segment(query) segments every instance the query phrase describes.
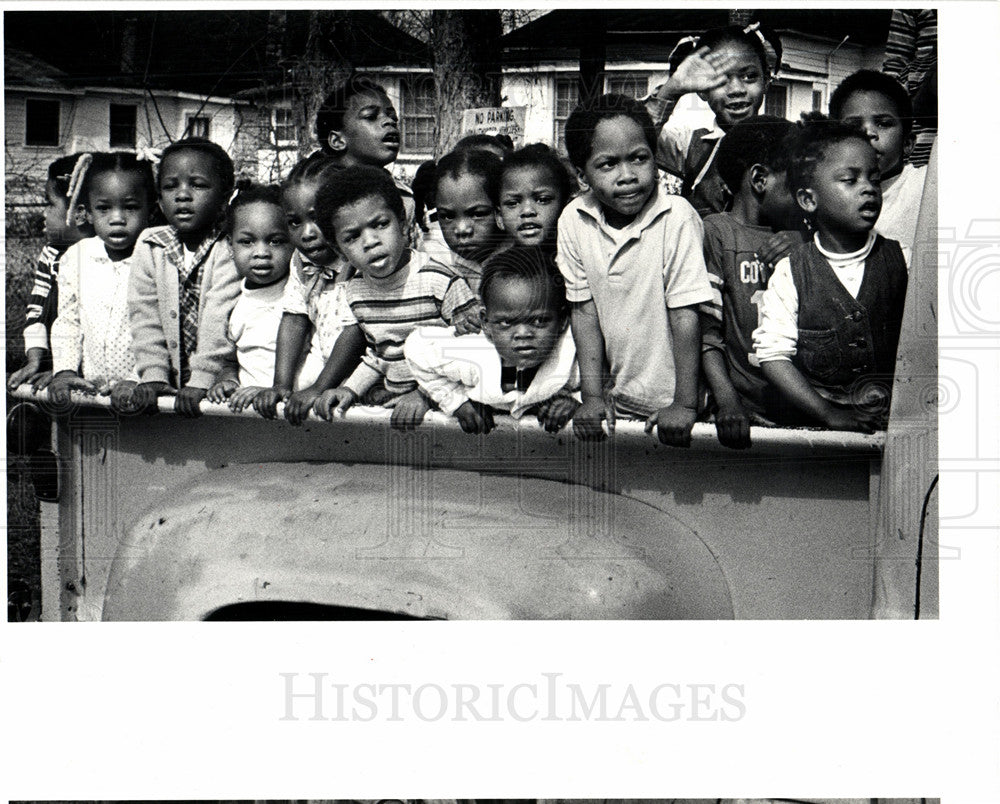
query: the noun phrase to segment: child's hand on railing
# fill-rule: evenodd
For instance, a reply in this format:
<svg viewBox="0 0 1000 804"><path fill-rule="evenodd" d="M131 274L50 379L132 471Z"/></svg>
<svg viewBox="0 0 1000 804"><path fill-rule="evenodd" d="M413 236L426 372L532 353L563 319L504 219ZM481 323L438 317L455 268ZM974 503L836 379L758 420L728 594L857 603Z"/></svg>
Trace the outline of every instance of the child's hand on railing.
<svg viewBox="0 0 1000 804"><path fill-rule="evenodd" d="M689 447L691 443L691 433L696 417L696 412L694 408L683 405L672 404L655 412L647 419L644 430L648 434L656 427L659 440L666 445L680 447Z"/></svg>
<svg viewBox="0 0 1000 804"><path fill-rule="evenodd" d="M750 421L744 409L738 405L730 407L720 407L715 417L718 440L724 446L735 449L746 449L751 445L750 436Z"/></svg>
<svg viewBox="0 0 1000 804"><path fill-rule="evenodd" d="M226 402L236 390L239 386L238 381L231 379L224 379L214 383L208 390L206 397L210 402L217 404L222 404Z"/></svg>
<svg viewBox="0 0 1000 804"><path fill-rule="evenodd" d="M535 412L539 422L547 432L555 433L562 429L578 410L580 403L570 396L558 395L538 405Z"/></svg>
<svg viewBox="0 0 1000 804"><path fill-rule="evenodd" d="M51 372L41 370L41 360L30 360L26 365L9 375L7 382L8 390L13 391L21 385L29 382L35 392L46 387L51 380L52 376Z"/></svg>
<svg viewBox="0 0 1000 804"><path fill-rule="evenodd" d="M343 417L347 410L357 401L358 397L351 389L342 386L327 390L318 396L313 405L314 412L321 418L327 421L331 421L334 414Z"/></svg>
<svg viewBox="0 0 1000 804"><path fill-rule="evenodd" d="M185 386L178 391L174 407L176 412L181 415L190 418L194 418L201 415L200 402L206 397L207 389L190 386Z"/></svg>
<svg viewBox="0 0 1000 804"><path fill-rule="evenodd" d="M284 411L285 419L295 426L299 426L306 420L314 404L320 393L313 385L293 393L286 400Z"/></svg>
<svg viewBox="0 0 1000 804"><path fill-rule="evenodd" d="M259 415L267 419L273 419L277 417L277 404L288 399L291 394L291 389L282 387L275 386L270 388L264 388L253 398L253 406Z"/></svg>
<svg viewBox="0 0 1000 804"><path fill-rule="evenodd" d="M170 390L168 384L163 382L152 382L138 383L127 380L118 383L112 388L111 397L112 408L119 413L128 414L133 414L145 412L150 414L158 412L157 403L158 396Z"/></svg>
<svg viewBox="0 0 1000 804"><path fill-rule="evenodd" d="M406 431L415 429L422 421L426 413L430 408L430 404L427 398L418 390L414 390L397 398L393 406L394 410L390 418L390 424L393 428Z"/></svg>
<svg viewBox="0 0 1000 804"><path fill-rule="evenodd" d="M586 398L576 411L572 419L575 436L582 440L603 440L606 436L601 423L605 419L608 424L608 432L613 434L615 423L615 408L613 398L609 395L604 398L594 397Z"/></svg>
<svg viewBox="0 0 1000 804"><path fill-rule="evenodd" d="M67 370L60 372L54 376L48 387L49 400L58 407L63 407L68 405L70 401L70 392L74 390L91 395L96 395L98 391L97 387L91 382L81 377L75 372Z"/></svg>
<svg viewBox="0 0 1000 804"><path fill-rule="evenodd" d="M253 405L256 396L261 392L268 389L258 386L246 386L237 388L229 398L228 403L229 408L235 412L240 412Z"/></svg>
<svg viewBox="0 0 1000 804"><path fill-rule="evenodd" d="M835 430L852 431L872 434L882 426L884 415L879 413L862 411L858 409L846 410L835 408L831 405L829 412L824 415L823 422L828 428Z"/></svg>
<svg viewBox="0 0 1000 804"><path fill-rule="evenodd" d="M468 400L457 409L454 414L460 425L463 432L473 434L488 434L495 426L491 407Z"/></svg>

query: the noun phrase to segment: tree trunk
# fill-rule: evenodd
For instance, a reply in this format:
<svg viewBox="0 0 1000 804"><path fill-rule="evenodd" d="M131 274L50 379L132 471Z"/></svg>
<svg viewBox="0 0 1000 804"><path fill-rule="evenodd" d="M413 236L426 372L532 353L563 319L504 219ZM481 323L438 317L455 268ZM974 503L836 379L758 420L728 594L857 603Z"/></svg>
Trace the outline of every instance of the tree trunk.
<svg viewBox="0 0 1000 804"><path fill-rule="evenodd" d="M436 156L448 152L461 137L462 114L465 109L500 106L501 73L499 41L502 31L500 10L434 10L431 15L431 42L434 61L435 91L435 110L437 119Z"/></svg>

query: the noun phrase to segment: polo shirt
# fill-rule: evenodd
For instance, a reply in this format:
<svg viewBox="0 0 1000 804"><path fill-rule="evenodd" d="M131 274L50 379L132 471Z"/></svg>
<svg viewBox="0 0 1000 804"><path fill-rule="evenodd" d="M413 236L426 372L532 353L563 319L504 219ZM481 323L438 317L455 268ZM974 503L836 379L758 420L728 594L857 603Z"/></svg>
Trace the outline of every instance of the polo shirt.
<svg viewBox="0 0 1000 804"><path fill-rule="evenodd" d="M619 230L607 224L602 207L591 192L576 198L565 208L559 219L557 264L566 282L567 299L574 304L594 300L614 385L615 406L624 413L645 416L672 403L675 389L673 346L667 310L700 304L713 299L702 251L703 222L689 202L680 197L668 195L658 185L652 196L633 222Z"/></svg>

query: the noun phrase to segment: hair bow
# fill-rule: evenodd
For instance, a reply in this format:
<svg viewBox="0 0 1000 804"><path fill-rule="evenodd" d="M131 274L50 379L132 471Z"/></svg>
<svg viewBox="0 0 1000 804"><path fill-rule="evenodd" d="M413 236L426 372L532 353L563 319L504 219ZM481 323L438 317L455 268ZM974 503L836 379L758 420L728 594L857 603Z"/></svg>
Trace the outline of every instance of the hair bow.
<svg viewBox="0 0 1000 804"><path fill-rule="evenodd" d="M162 149L144 146L137 148L135 153L137 161L146 161L154 166L158 166L162 155Z"/></svg>
<svg viewBox="0 0 1000 804"><path fill-rule="evenodd" d="M75 213L85 174L93 160L93 156L89 153L85 153L80 156L76 162L69 181L69 186L66 194L69 201L67 205L66 223L67 227L73 225L75 220Z"/></svg>

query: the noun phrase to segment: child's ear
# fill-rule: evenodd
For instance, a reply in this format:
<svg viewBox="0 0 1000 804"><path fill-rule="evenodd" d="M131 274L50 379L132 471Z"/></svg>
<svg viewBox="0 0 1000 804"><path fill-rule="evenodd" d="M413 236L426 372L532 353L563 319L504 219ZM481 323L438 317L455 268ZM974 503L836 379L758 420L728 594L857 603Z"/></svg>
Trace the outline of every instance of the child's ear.
<svg viewBox="0 0 1000 804"><path fill-rule="evenodd" d="M491 334L490 328L484 325L486 320L486 307L481 305L478 311L481 330L484 336L492 343L493 341Z"/></svg>
<svg viewBox="0 0 1000 804"><path fill-rule="evenodd" d="M902 162L905 164L909 157L915 145L916 135L911 128L909 133L903 142L902 155Z"/></svg>
<svg viewBox="0 0 1000 804"><path fill-rule="evenodd" d="M766 191L770 175L770 171L768 167L759 163L752 165L749 169L748 173L750 185L754 192L758 194L762 194Z"/></svg>
<svg viewBox="0 0 1000 804"><path fill-rule="evenodd" d="M495 212L495 217L497 226L501 231L505 231L504 223L501 214L498 208Z"/></svg>
<svg viewBox="0 0 1000 804"><path fill-rule="evenodd" d="M78 228L81 226L93 223L92 217L83 204L78 204L75 209L72 217L74 226Z"/></svg>
<svg viewBox="0 0 1000 804"><path fill-rule="evenodd" d="M797 202L800 208L806 213L811 214L815 211L817 206L813 192L810 188L801 188L796 191L795 196Z"/></svg>
<svg viewBox="0 0 1000 804"><path fill-rule="evenodd" d="M582 168L575 167L577 182L578 182L581 194L589 191L590 187Z"/></svg>
<svg viewBox="0 0 1000 804"><path fill-rule="evenodd" d="M327 140L327 144L329 147L335 154L340 155L347 149L347 143L342 132L337 130L332 130L329 134Z"/></svg>

